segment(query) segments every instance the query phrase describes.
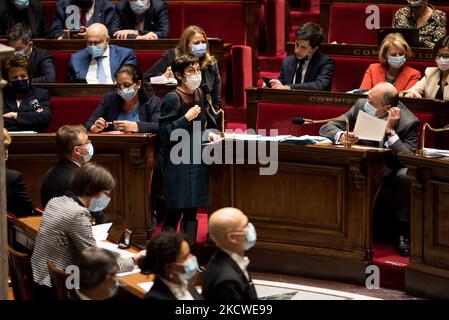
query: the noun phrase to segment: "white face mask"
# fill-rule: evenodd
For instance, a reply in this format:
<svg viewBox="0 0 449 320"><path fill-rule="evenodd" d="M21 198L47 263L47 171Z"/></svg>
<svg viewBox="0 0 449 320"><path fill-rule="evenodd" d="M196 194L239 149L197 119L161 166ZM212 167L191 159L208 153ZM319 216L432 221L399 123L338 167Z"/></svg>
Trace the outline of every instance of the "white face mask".
<svg viewBox="0 0 449 320"><path fill-rule="evenodd" d="M392 56L389 56L388 59L388 64L392 67L398 69L402 67L405 64L406 60L405 55L404 55L396 57Z"/></svg>
<svg viewBox="0 0 449 320"><path fill-rule="evenodd" d="M94 149L92 143L89 143L87 147L87 152L89 152L85 155L83 155L84 162L86 163L90 161L94 154Z"/></svg>
<svg viewBox="0 0 449 320"><path fill-rule="evenodd" d="M435 60L440 70L444 71L449 70L449 58L439 57Z"/></svg>
<svg viewBox="0 0 449 320"><path fill-rule="evenodd" d="M187 76L186 77L185 85L191 90L195 90L196 89L200 86L202 78L200 73L199 75Z"/></svg>

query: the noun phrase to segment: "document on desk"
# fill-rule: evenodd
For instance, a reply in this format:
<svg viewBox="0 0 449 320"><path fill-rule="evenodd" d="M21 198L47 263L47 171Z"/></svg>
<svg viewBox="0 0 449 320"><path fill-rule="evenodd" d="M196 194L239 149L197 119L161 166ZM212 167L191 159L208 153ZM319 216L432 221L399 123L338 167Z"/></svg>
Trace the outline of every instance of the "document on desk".
<svg viewBox="0 0 449 320"><path fill-rule="evenodd" d="M154 283L153 281L148 281L150 282L146 282L138 283L138 286L144 290L145 292L149 292Z"/></svg>
<svg viewBox="0 0 449 320"><path fill-rule="evenodd" d="M113 252L118 254L122 258L129 258L134 256L134 253L121 249L119 249L117 244L114 244L110 242L106 241L96 241L97 247L105 249Z"/></svg>
<svg viewBox="0 0 449 320"><path fill-rule="evenodd" d="M108 235L108 232L112 225L112 223L107 223L103 224L92 225L92 230L94 238L97 242L106 240Z"/></svg>
<svg viewBox="0 0 449 320"><path fill-rule="evenodd" d="M174 78L168 78L164 75L162 75L160 76L151 77L150 79L150 82L153 84L170 84L177 85L177 80Z"/></svg>
<svg viewBox="0 0 449 320"><path fill-rule="evenodd" d="M363 140L380 141L384 138L386 126L387 122L384 120L376 118L362 111L359 111L354 130L354 133L358 138Z"/></svg>

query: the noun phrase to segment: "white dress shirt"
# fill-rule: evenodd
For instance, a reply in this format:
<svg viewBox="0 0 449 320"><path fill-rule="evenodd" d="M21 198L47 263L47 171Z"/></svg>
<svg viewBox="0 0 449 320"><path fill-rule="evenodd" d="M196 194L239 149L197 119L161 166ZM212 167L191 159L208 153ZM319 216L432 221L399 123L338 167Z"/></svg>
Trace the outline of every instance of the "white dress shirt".
<svg viewBox="0 0 449 320"><path fill-rule="evenodd" d="M249 258L245 256L241 256L238 254L227 250L221 249L230 256L232 260L234 260L239 267L241 269L248 281L250 280L249 275L247 271L247 268L250 262Z"/></svg>
<svg viewBox="0 0 449 320"><path fill-rule="evenodd" d="M167 280L166 280L161 277L158 278L166 285L176 298L178 300L195 300L191 294L188 290L188 283L185 281L182 282L182 284L176 284Z"/></svg>
<svg viewBox="0 0 449 320"><path fill-rule="evenodd" d="M97 59L93 58L92 57L86 76L86 82L89 84L98 84L99 82L98 78L97 77L97 70L98 66ZM101 61L102 64L105 72L107 83L108 84L114 84L115 82L113 78L112 79L110 64L110 53L109 46L108 46L103 55L103 59Z"/></svg>

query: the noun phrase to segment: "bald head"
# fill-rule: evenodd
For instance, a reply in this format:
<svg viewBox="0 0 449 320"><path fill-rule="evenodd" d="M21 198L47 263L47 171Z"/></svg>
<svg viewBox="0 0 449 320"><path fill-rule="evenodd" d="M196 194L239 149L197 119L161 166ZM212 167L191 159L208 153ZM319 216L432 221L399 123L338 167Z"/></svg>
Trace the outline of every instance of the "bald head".
<svg viewBox="0 0 449 320"><path fill-rule="evenodd" d="M216 211L210 216L209 221L209 233L219 247L226 249L229 249L230 241L227 235L231 232L235 231L239 231L245 228L248 223L248 219L246 215L240 210L236 208L229 207L223 208Z"/></svg>
<svg viewBox="0 0 449 320"><path fill-rule="evenodd" d="M368 99L371 104L379 110L383 110L386 107L396 107L399 101L399 97L397 89L391 84L387 82L383 82L378 84L371 89L368 94Z"/></svg>
<svg viewBox="0 0 449 320"><path fill-rule="evenodd" d="M98 36L102 38L103 38L108 35L108 31L105 25L104 25L100 23L93 23L95 24L91 24L87 29L86 33L86 37L93 36Z"/></svg>

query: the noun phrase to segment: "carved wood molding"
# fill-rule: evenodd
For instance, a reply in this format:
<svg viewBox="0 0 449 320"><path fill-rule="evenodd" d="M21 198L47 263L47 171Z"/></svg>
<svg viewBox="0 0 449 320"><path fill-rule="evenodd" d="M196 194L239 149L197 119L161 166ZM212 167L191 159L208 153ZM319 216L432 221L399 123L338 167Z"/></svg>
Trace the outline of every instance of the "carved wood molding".
<svg viewBox="0 0 449 320"><path fill-rule="evenodd" d="M361 171L360 166L360 160L355 158L350 158L350 164L349 168L350 174L351 179L354 184L356 188L356 190L363 190L365 189L367 185L367 181L364 173Z"/></svg>
<svg viewBox="0 0 449 320"><path fill-rule="evenodd" d="M140 144L129 144L128 149L128 151L130 159L131 166L135 169L144 169L145 167L145 156L142 150L142 145Z"/></svg>

